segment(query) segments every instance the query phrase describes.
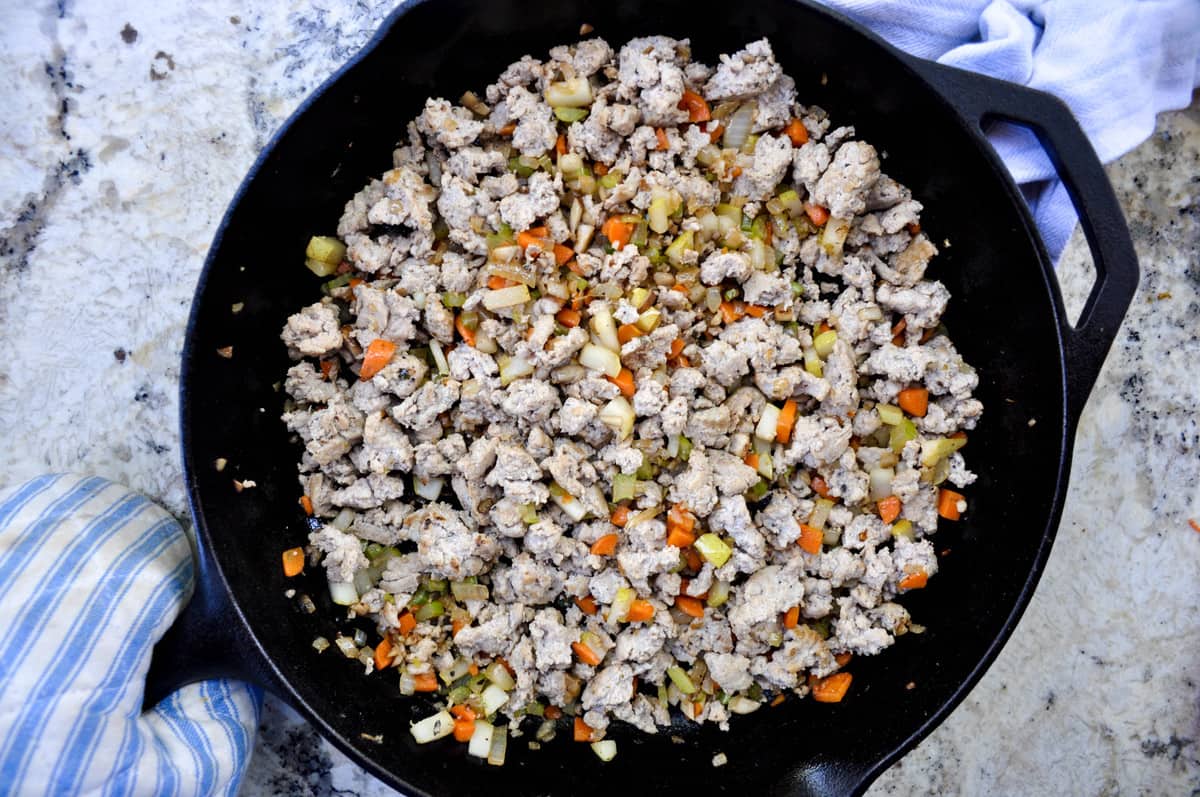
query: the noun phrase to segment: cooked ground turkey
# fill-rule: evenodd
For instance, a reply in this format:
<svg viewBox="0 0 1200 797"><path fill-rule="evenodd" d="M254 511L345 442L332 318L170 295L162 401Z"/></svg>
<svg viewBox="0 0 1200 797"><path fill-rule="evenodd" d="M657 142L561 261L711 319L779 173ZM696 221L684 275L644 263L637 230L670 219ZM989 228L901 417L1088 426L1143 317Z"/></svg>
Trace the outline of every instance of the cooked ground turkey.
<svg viewBox="0 0 1200 797"><path fill-rule="evenodd" d="M379 659L411 693L434 671L448 703L479 706L486 678L467 671L503 661L510 728L552 706L581 718L598 740L614 718L654 733L676 707L691 720L721 724L787 691L803 695L855 655L876 655L911 627L908 612L893 600L937 573L931 534L966 504L942 483L963 487L975 480L957 450L980 417L976 377L939 326L950 294L924 271L937 250L920 228L921 203L883 171L879 152L816 107L801 105L765 38L709 67L691 60L688 42L653 35L613 49L600 38L555 48L543 62L525 56L480 95L429 99L394 155L394 166L347 202L332 260L325 298L291 316L281 335L296 363L287 373L285 422L303 446L299 480L313 512L310 555L326 566L336 599L374 621L387 642Z"/></svg>

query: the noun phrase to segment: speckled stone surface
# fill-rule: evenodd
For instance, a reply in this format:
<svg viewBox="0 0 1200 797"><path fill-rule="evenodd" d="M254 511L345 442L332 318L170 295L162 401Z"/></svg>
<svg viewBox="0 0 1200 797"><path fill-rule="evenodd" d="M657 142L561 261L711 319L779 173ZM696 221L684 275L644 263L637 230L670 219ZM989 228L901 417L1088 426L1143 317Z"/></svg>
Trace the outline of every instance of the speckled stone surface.
<svg viewBox="0 0 1200 797"><path fill-rule="evenodd" d="M51 469L87 470L120 480L156 498L179 516L184 513L176 424L178 360L193 287L216 224L240 180L271 132L314 87L369 38L392 4L383 2L184 3L179 0L120 4L61 1L7 6L0 38L5 113L0 120L0 421L9 453L0 464L0 483ZM982 682L939 729L876 782L870 794L1192 794L1200 782L1200 540L1187 521L1200 516L1200 377L1200 102L1189 110L1164 115L1153 138L1108 168L1130 222L1143 270L1141 288L1080 424L1071 484L1058 540L1032 604L1012 639ZM244 795L393 794L329 747L286 707L269 699ZM1080 306L1092 279L1079 234L1059 269L1068 306Z"/></svg>

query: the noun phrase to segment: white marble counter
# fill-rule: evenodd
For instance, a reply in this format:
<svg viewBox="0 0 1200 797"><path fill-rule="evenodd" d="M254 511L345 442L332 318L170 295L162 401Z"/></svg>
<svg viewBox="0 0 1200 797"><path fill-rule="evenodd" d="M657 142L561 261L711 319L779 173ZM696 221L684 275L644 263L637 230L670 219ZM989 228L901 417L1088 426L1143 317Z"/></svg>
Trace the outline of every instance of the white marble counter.
<svg viewBox="0 0 1200 797"><path fill-rule="evenodd" d="M392 5L385 2L244 4L231 1L9 4L0 38L5 107L0 126L0 419L10 454L0 466L0 483L52 469L86 470L125 482L184 514L176 420L178 362L193 286L216 224L241 178L272 131L320 81L366 41ZM1200 542L1187 519L1200 516L1200 378L1195 377L1200 335L1200 104L1193 109L1164 116L1153 139L1109 168L1129 219L1143 267L1142 285L1080 425L1071 487L1057 542L1032 605L992 670L944 724L876 783L871 794L1188 794L1200 780ZM270 700L243 794L391 794L323 742L285 707ZM1090 284L1078 235L1061 270L1065 293L1077 307Z"/></svg>

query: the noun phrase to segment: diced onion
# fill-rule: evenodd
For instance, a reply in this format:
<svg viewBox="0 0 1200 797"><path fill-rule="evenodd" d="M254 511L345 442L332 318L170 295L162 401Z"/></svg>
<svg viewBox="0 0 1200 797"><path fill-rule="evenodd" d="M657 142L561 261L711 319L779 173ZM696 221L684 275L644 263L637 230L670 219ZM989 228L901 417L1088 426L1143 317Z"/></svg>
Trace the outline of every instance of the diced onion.
<svg viewBox="0 0 1200 797"><path fill-rule="evenodd" d="M531 299L528 287L523 284L488 291L484 294L483 301L484 307L489 310L496 310L523 304Z"/></svg>
<svg viewBox="0 0 1200 797"><path fill-rule="evenodd" d="M423 480L418 477L413 477L414 491L418 496L428 501L436 501L439 496L444 484L444 479L441 477L434 477L428 480Z"/></svg>
<svg viewBox="0 0 1200 797"><path fill-rule="evenodd" d="M780 409L774 405L768 403L764 405L763 411L755 430L755 436L760 439L769 442L775 440L777 431Z"/></svg>
<svg viewBox="0 0 1200 797"><path fill-rule="evenodd" d="M742 715L749 714L761 708L762 703L740 695L735 695L728 702L727 707L731 713Z"/></svg>
<svg viewBox="0 0 1200 797"><path fill-rule="evenodd" d="M352 582L340 582L330 581L329 584L330 595L333 602L338 605L343 605L347 606L352 605L358 601L358 594Z"/></svg>
<svg viewBox="0 0 1200 797"><path fill-rule="evenodd" d="M411 725L410 730L415 741L419 744L424 744L448 736L453 732L454 724L454 718L446 711L439 712Z"/></svg>
<svg viewBox="0 0 1200 797"><path fill-rule="evenodd" d="M635 324L642 332L649 333L656 329L661 320L661 311L656 308L652 307L641 314Z"/></svg>
<svg viewBox="0 0 1200 797"><path fill-rule="evenodd" d="M506 386L517 379L532 374L535 369L533 364L520 357L501 356L498 360L500 381L502 386Z"/></svg>
<svg viewBox="0 0 1200 797"><path fill-rule="evenodd" d="M477 719L475 723L474 731L468 745L468 755L479 758L487 758L490 753L494 732L494 726L485 720Z"/></svg>
<svg viewBox="0 0 1200 797"><path fill-rule="evenodd" d="M669 227L670 219L670 200L665 194L658 194L652 199L647 212L647 218L650 229L659 234L665 233Z"/></svg>
<svg viewBox="0 0 1200 797"><path fill-rule="evenodd" d="M583 346L579 356L579 363L592 370L601 372L607 376L615 378L619 375L622 367L619 355L611 349L589 343Z"/></svg>
<svg viewBox="0 0 1200 797"><path fill-rule="evenodd" d="M920 460L921 464L927 467L935 465L941 460L949 456L964 446L966 442L966 438L937 438L921 443Z"/></svg>
<svg viewBox="0 0 1200 797"><path fill-rule="evenodd" d="M330 642L325 637L319 636L313 640L312 646L319 654L330 646Z"/></svg>
<svg viewBox="0 0 1200 797"><path fill-rule="evenodd" d="M558 163L558 170L568 177L573 177L578 175L584 168L583 159L578 153L568 152L559 156Z"/></svg>
<svg viewBox="0 0 1200 797"><path fill-rule="evenodd" d="M545 92L546 103L552 108L563 107L584 107L592 104L592 93L589 81L581 76L567 80L550 83Z"/></svg>
<svg viewBox="0 0 1200 797"><path fill-rule="evenodd" d="M441 345L437 340L430 340L429 345L430 351L439 374L444 376L449 374L449 367Z"/></svg>
<svg viewBox="0 0 1200 797"><path fill-rule="evenodd" d="M480 697L480 707L486 717L494 714L508 702L508 693L495 684L489 684L484 690Z"/></svg>
<svg viewBox="0 0 1200 797"><path fill-rule="evenodd" d="M340 635L335 638L335 643L339 650L348 658L356 658L358 654L358 648L351 638Z"/></svg>
<svg viewBox="0 0 1200 797"><path fill-rule="evenodd" d="M339 265L345 256L346 246L336 238L328 236L313 236L308 243L306 250L306 258L335 266Z"/></svg>
<svg viewBox="0 0 1200 797"><path fill-rule="evenodd" d="M591 747L593 751L603 762L610 762L617 754L617 744L615 740L606 739L591 743Z"/></svg>
<svg viewBox="0 0 1200 797"><path fill-rule="evenodd" d="M574 249L575 253L581 253L586 251L590 243L595 231L595 227L591 224L587 223L580 223L576 231L576 241Z"/></svg>
<svg viewBox="0 0 1200 797"><path fill-rule="evenodd" d="M803 350L805 370L814 376L819 378L823 377L823 365L822 361L813 348L809 347Z"/></svg>
<svg viewBox="0 0 1200 797"><path fill-rule="evenodd" d="M504 764L506 754L507 742L507 726L494 727L491 747L487 759L488 764L495 766L500 766Z"/></svg>
<svg viewBox="0 0 1200 797"><path fill-rule="evenodd" d="M892 494L892 481L894 477L894 470L890 468L875 468L870 471L869 478L869 498L873 501L877 501Z"/></svg>
<svg viewBox="0 0 1200 797"><path fill-rule="evenodd" d="M498 345L494 338L493 338L481 329L476 331L476 337L475 348L483 353L490 354L495 354L498 350Z"/></svg>
<svg viewBox="0 0 1200 797"><path fill-rule="evenodd" d="M833 506L833 501L828 499L820 498L816 502L808 524L820 530L823 530Z"/></svg>
<svg viewBox="0 0 1200 797"><path fill-rule="evenodd" d="M342 531L348 529L356 517L356 513L351 509L347 508L343 508L333 520L330 524Z"/></svg>
<svg viewBox="0 0 1200 797"><path fill-rule="evenodd" d="M624 440L630 436L633 429L635 418L634 410L623 396L618 396L612 400L601 409L599 415L599 420L613 431L619 439Z"/></svg>
<svg viewBox="0 0 1200 797"><path fill-rule="evenodd" d="M618 337L615 322L609 307L604 304L594 304L588 308L591 315L589 324L592 331L603 346L615 352L619 352L621 347Z"/></svg>
<svg viewBox="0 0 1200 797"><path fill-rule="evenodd" d="M729 117L722 142L723 147L729 149L740 149L751 133L756 107L754 103L744 103Z"/></svg>
<svg viewBox="0 0 1200 797"><path fill-rule="evenodd" d="M715 580L709 590L706 602L710 608L717 608L727 602L730 594L731 586L729 582L719 580Z"/></svg>
<svg viewBox="0 0 1200 797"><path fill-rule="evenodd" d="M586 516L587 511L582 502L576 498L561 491L557 494L553 491L551 493L551 500L563 510L573 522L579 522Z"/></svg>
<svg viewBox="0 0 1200 797"><path fill-rule="evenodd" d="M505 691L510 691L515 688L516 684L512 676L501 662L495 661L484 670L484 674L492 684Z"/></svg>
<svg viewBox="0 0 1200 797"><path fill-rule="evenodd" d="M628 613L633 601L636 597L636 591L629 587L623 587L618 589L613 601L608 612L607 619L610 625L626 620Z"/></svg>
<svg viewBox="0 0 1200 797"><path fill-rule="evenodd" d="M849 220L830 217L824 226L820 238L820 243L825 252L831 256L837 256L841 254L844 243L849 233L850 227Z"/></svg>
<svg viewBox="0 0 1200 797"><path fill-rule="evenodd" d="M475 583L452 582L451 587L451 591L455 599L459 601L476 600L489 600L489 589L486 585Z"/></svg>

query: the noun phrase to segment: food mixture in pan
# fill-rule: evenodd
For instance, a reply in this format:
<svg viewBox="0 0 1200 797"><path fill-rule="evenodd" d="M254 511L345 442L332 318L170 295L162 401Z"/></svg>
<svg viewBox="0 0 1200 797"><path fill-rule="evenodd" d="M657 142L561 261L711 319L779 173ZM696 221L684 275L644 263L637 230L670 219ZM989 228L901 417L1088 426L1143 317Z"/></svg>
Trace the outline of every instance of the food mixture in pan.
<svg viewBox="0 0 1200 797"><path fill-rule="evenodd" d="M967 508L959 489L975 480L960 452L983 407L971 394L979 381L939 325L950 293L924 272L937 250L920 228L921 203L882 170L882 152L805 104L763 39L709 66L691 60L688 42L653 35L614 49L600 38L555 48L545 61L522 57L481 94L428 100L393 156L394 167L352 197L333 237L312 238L306 264L326 281L324 298L292 315L281 335L297 364L287 372L287 425L304 445L299 477L311 526L307 559L326 568L333 601L374 621L377 635L338 636L340 651L399 683L402 693L433 692L442 709L411 728L420 743L452 734L476 755L500 763L509 739L524 733L536 748L566 723L606 761L617 749L605 733L616 719L653 734L676 710L690 721L720 724L791 695L836 703L851 689L852 657L878 654L915 626L897 599L924 586L939 568L930 535ZM304 567L305 550L283 555L289 575Z"/></svg>

